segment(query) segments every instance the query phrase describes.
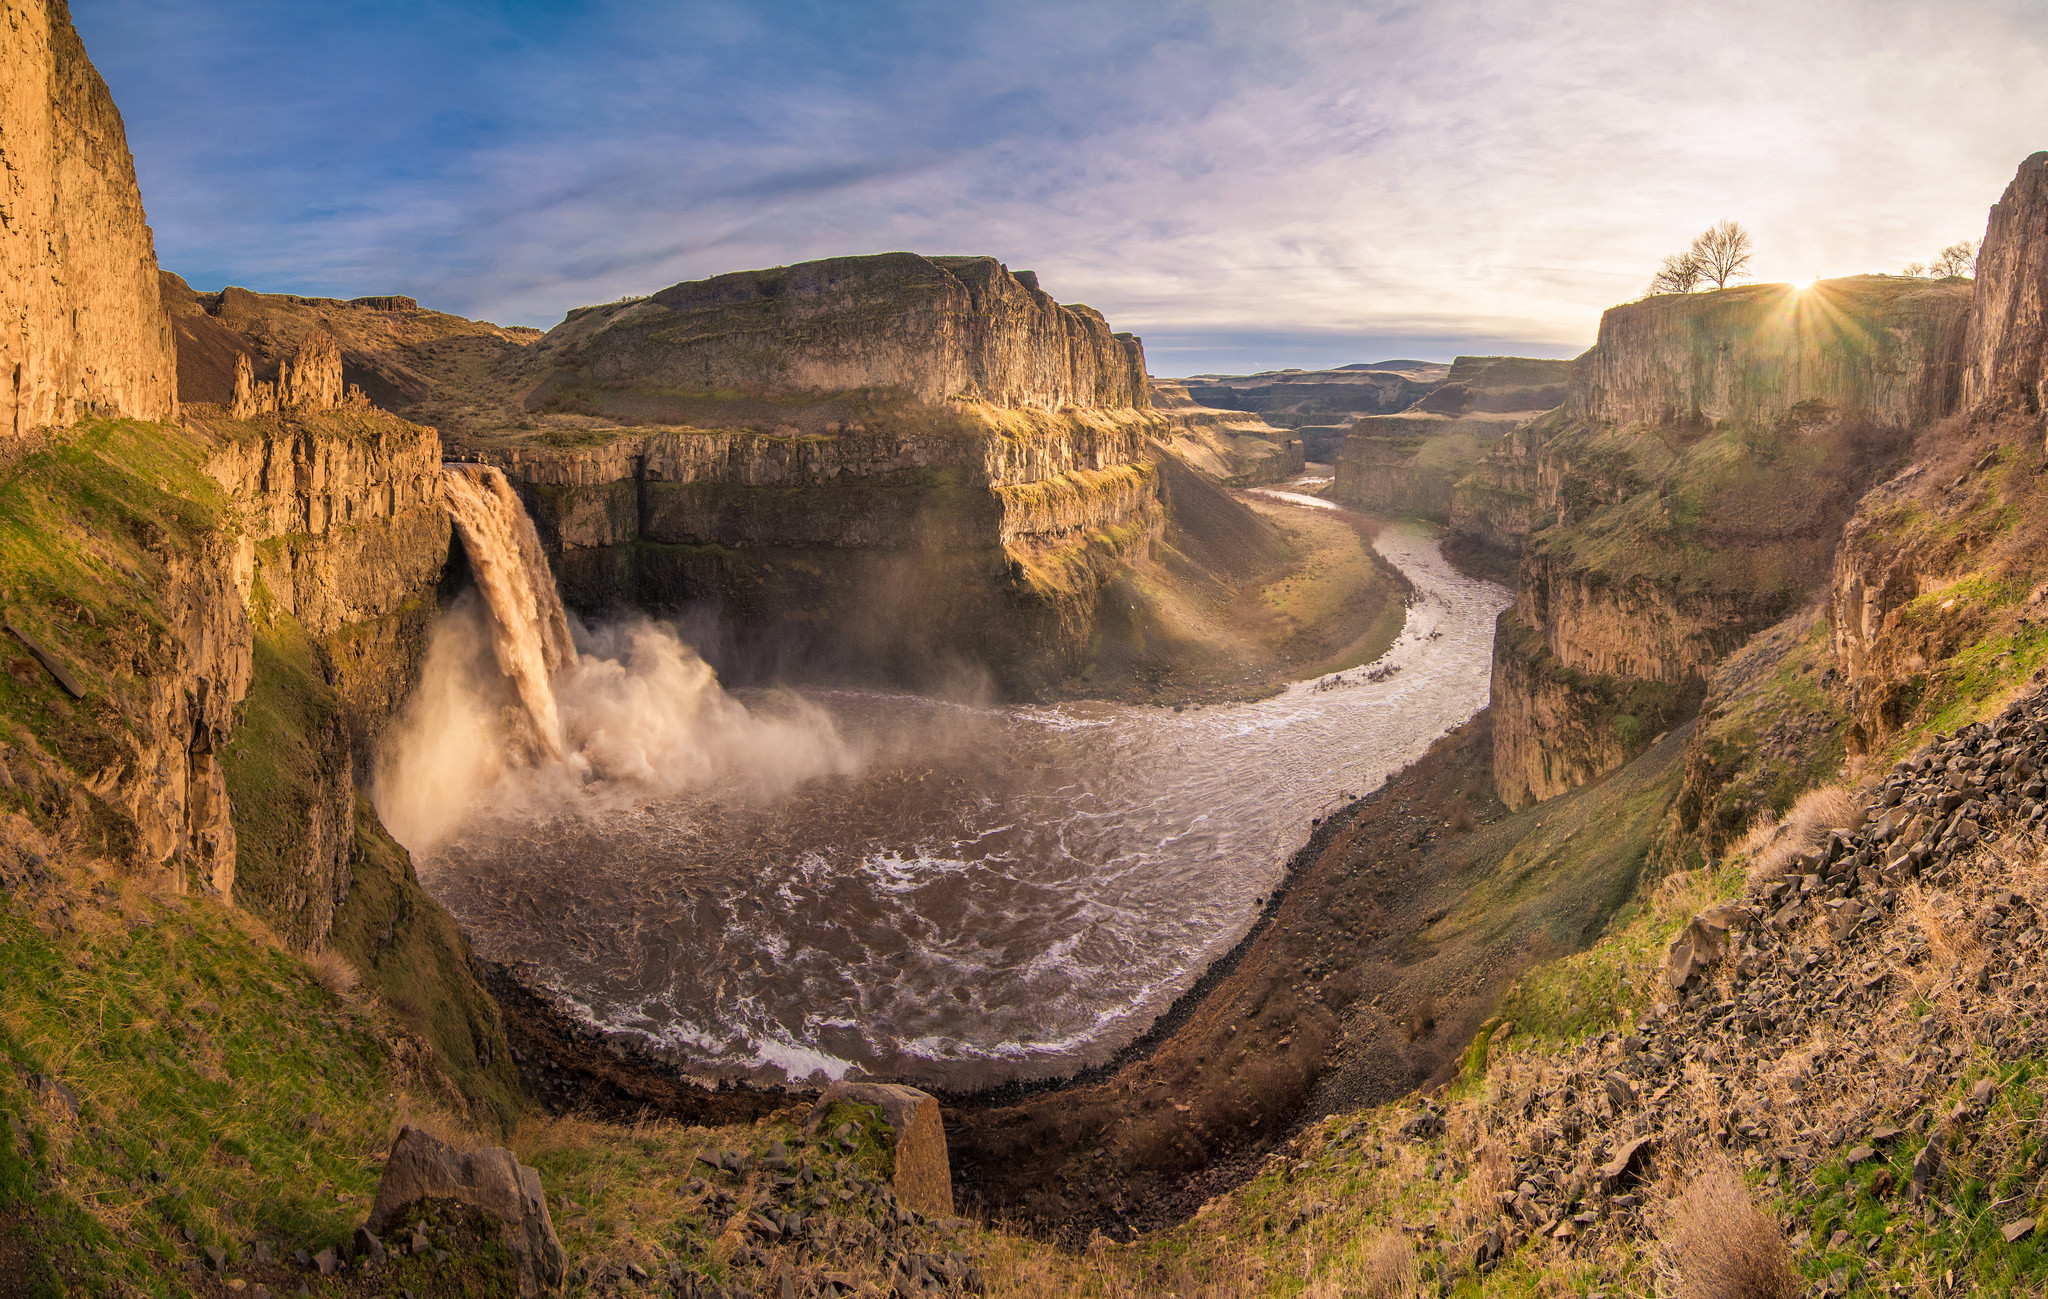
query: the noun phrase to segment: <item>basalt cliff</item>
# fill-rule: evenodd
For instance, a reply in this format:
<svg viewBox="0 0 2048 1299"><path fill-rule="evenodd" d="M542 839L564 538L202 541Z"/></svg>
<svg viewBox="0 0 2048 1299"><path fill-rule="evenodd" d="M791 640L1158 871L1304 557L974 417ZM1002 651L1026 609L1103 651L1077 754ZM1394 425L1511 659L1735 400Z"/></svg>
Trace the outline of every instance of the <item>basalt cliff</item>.
<svg viewBox="0 0 2048 1299"><path fill-rule="evenodd" d="M994 259L896 254L824 261L680 284L647 297L576 311L531 347L500 339L463 340L482 362L460 409L441 398L451 448L503 466L529 502L570 607L589 613L630 606L685 619L715 665L731 675L860 677L929 684L974 671L1012 693L1042 692L1091 669L1101 647L1098 604L1127 566L1171 549L1175 494L1162 486L1161 457L1183 454L1222 480L1271 481L1300 465L1299 450L1270 426L1180 404L1155 409L1138 339L1113 333L1095 310L1056 302L1029 271L1012 273ZM1246 513L1219 493L1212 510ZM1210 490L1185 478L1179 496Z"/></svg>
<svg viewBox="0 0 2048 1299"><path fill-rule="evenodd" d="M1375 513L1415 513L1436 522L1446 522L1452 513L1455 489L1508 438L1564 401L1571 362L1508 357L1457 357L1442 382L1399 413L1360 416L1339 444L1332 497Z"/></svg>
<svg viewBox="0 0 2048 1299"><path fill-rule="evenodd" d="M4 273L6 316L0 323L0 455L12 450L41 426L66 426L88 414L101 413L156 420L176 413L175 365L170 332L159 305L156 264L122 121L102 78L90 62L61 0L10 6L0 36L0 159L5 163L0 189L0 273Z"/></svg>
<svg viewBox="0 0 2048 1299"><path fill-rule="evenodd" d="M1714 665L1749 637L1798 609L1824 585L1836 542L1863 492L1904 464L1915 431L1941 418L1957 400L1972 291L1966 283L1861 276L1796 289L1770 285L1648 299L1606 312L1595 347L1574 363L1566 403L1494 450L1454 492L1451 527L1488 546L1518 548L1518 598L1497 639L1493 696L1496 779L1511 807L1550 796L1613 769L1698 707Z"/></svg>

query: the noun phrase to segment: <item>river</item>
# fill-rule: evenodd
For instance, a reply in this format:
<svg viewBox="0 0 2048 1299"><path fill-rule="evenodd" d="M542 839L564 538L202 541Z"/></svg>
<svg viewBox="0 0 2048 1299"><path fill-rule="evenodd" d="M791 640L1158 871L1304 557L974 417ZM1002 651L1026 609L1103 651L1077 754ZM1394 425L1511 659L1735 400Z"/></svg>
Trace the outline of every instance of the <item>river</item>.
<svg viewBox="0 0 2048 1299"><path fill-rule="evenodd" d="M499 807L417 858L422 881L462 922L482 956L513 964L598 1026L641 1036L694 1076L780 1080L865 1073L960 1089L1065 1073L1103 1061L1136 1036L1245 932L1317 818L1372 789L1486 704L1495 617L1511 598L1502 587L1460 576L1444 559L1429 528L1397 522L1382 528L1374 544L1415 586L1404 630L1373 681L1354 668L1336 685L1302 681L1263 701L1185 709L1094 703L982 706L866 690L741 693L752 710L823 709L862 759L855 774L818 776L771 798L723 785L593 815ZM1307 509L1336 508L1319 498L1269 490L1262 494Z"/></svg>

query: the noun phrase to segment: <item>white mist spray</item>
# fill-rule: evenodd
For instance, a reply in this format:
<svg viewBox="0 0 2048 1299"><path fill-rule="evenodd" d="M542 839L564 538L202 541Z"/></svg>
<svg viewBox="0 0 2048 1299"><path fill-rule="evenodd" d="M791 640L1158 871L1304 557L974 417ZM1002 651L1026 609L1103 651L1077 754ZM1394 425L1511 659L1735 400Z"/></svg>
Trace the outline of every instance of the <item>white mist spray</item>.
<svg viewBox="0 0 2048 1299"><path fill-rule="evenodd" d="M641 618L587 632L579 654L533 524L501 471L485 466L449 465L444 472L448 504L478 584L453 602L437 624L418 687L380 750L373 796L386 827L413 852L427 851L480 811L520 815L600 814L716 782L729 782L748 794L776 796L813 777L857 771L860 759L821 710L792 697L772 715L751 711L720 689L714 671L666 626Z"/></svg>

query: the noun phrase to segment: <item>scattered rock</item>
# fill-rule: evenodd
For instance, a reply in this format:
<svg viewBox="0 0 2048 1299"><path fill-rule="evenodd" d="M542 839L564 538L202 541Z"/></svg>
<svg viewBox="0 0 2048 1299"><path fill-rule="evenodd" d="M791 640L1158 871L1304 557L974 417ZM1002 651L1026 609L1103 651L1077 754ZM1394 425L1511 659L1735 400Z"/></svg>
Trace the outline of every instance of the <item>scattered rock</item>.
<svg viewBox="0 0 2048 1299"><path fill-rule="evenodd" d="M2015 1243L2031 1234L2036 1226L2036 1220L2030 1216L2013 1221L2001 1228L2001 1233L2006 1243Z"/></svg>
<svg viewBox="0 0 2048 1299"><path fill-rule="evenodd" d="M1610 1161L1599 1168L1598 1173L1603 1185L1610 1193L1622 1186L1631 1178L1640 1176L1648 1155L1656 1140L1650 1136L1640 1136L1626 1143Z"/></svg>

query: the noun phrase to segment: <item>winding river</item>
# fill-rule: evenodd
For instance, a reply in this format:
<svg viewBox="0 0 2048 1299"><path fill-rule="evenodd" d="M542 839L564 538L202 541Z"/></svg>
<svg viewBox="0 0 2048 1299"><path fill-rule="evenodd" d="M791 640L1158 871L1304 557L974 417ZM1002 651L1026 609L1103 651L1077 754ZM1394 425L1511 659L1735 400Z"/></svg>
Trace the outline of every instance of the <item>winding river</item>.
<svg viewBox="0 0 2048 1299"><path fill-rule="evenodd" d="M863 1072L958 1089L1063 1073L1103 1061L1138 1034L1245 932L1315 819L1376 786L1485 704L1495 617L1510 599L1501 587L1459 576L1421 525L1390 524L1374 544L1415 586L1405 628L1372 680L1355 668L1336 683L1301 682L1264 701L1186 709L1101 704L977 706L877 692L805 691L740 696L756 713L822 709L862 758L854 775L823 775L769 797L732 782L592 816L558 810L499 808L418 859L422 880L457 915L483 956L514 964L600 1026L643 1036L694 1076L780 1080ZM1262 494L1308 510L1336 508L1315 497L1271 489Z"/></svg>

